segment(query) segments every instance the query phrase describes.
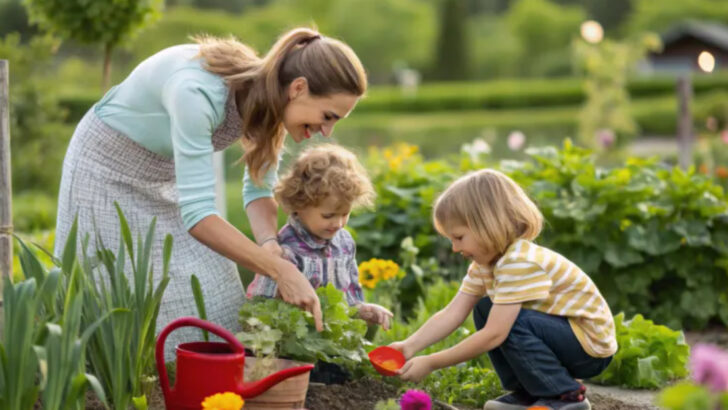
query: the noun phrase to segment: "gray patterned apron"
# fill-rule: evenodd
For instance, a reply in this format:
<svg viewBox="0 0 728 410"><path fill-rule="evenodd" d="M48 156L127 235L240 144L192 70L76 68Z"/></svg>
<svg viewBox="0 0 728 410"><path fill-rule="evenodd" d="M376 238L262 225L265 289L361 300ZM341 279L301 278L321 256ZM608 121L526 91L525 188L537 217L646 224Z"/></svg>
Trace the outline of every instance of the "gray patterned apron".
<svg viewBox="0 0 728 410"><path fill-rule="evenodd" d="M87 232L92 236L89 247L93 246L94 226L101 237L105 246L115 253L118 249L120 230L114 202L118 202L128 221L136 242L137 232L144 236L153 217L157 218L152 256L157 282L161 276L163 241L168 232L174 239L169 273L170 279L164 295L157 322L157 334L171 321L182 316L198 316L190 284L190 274L195 274L200 280L209 320L234 332L239 331L237 319L239 309L245 299L244 290L234 262L218 254L192 237L184 227L179 207L173 159L151 152L126 136L108 126L97 117L92 107L86 114L77 127L69 145L64 161L58 203L55 255L60 255L75 216L78 215L79 239ZM232 93L227 100L225 118L212 135L212 140L215 151L221 151L240 138L242 125ZM201 333L191 328L183 328L172 333L166 342L165 355L167 361L174 359L174 347L181 342L201 340Z"/></svg>

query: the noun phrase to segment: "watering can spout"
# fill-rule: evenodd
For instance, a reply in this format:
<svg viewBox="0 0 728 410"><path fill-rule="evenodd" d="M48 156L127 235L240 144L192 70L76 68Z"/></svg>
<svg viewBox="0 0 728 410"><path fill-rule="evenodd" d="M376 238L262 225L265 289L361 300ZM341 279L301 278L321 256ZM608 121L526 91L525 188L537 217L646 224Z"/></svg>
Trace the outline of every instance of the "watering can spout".
<svg viewBox="0 0 728 410"><path fill-rule="evenodd" d="M308 372L312 370L315 366L310 364L297 367L285 369L270 375L262 379L252 382L244 382L240 394L242 397L247 399L255 397L263 393L277 384L291 377L297 376Z"/></svg>

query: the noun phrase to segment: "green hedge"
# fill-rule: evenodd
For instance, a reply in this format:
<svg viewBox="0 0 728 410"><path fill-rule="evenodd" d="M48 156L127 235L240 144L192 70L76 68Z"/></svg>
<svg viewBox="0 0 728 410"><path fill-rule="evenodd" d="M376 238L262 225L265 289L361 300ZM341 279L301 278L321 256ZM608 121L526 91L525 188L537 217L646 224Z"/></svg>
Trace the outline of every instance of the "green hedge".
<svg viewBox="0 0 728 410"><path fill-rule="evenodd" d="M581 104L585 97L582 80L576 78L565 78L561 79L519 79L484 82L440 83L421 85L413 97L403 96L398 88L389 86L372 87L367 96L357 105L357 112L425 112L451 110L510 109L541 107L548 107ZM648 78L636 78L630 81L628 88L633 99L669 95L675 93L675 79L670 77L650 77ZM693 81L695 94L722 89L728 89L728 73L707 76L696 76Z"/></svg>
<svg viewBox="0 0 728 410"><path fill-rule="evenodd" d="M667 168L653 160L628 159L624 165L609 169L597 167L590 153L566 143L562 151L554 148L528 149L528 161L505 161L499 166L521 184L538 204L547 221L545 230L538 241L570 258L591 276L615 313L623 311L629 316L639 313L675 328L702 328L712 322L728 323L728 203L722 188L704 175ZM463 157L456 161L423 161L419 155L407 155L405 148L391 152L377 151L368 157L368 166L378 194L376 207L353 216L349 224L357 240L359 257L364 260L370 257L397 259L400 241L407 236L414 237L422 259L433 257L441 263L436 275L451 279L460 278L465 271L450 250L449 243L434 232L431 221L431 205L434 199L456 176L485 165Z"/></svg>
<svg viewBox="0 0 728 410"><path fill-rule="evenodd" d="M491 110L549 108L564 106L577 106L583 102L584 96L581 79L573 78L562 79L530 79L502 80L487 82L455 83L435 83L422 85L414 97L403 96L398 88L390 86L376 86L371 88L364 99L357 105L356 116L366 113L391 114L397 112L409 113L446 111L451 110ZM675 95L675 79L668 77L634 78L629 85L630 94L637 103L644 98L669 98ZM61 103L69 112L70 121L78 121L83 115L101 96L96 90L70 92L62 96ZM694 78L695 95L721 90L728 90L728 74L716 74L709 76L698 76Z"/></svg>

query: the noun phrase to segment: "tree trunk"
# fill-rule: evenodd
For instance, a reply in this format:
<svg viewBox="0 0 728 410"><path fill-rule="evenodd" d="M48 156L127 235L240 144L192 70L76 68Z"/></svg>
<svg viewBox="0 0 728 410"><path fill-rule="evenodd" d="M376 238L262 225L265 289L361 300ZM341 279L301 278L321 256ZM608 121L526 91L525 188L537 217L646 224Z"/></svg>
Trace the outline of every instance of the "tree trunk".
<svg viewBox="0 0 728 410"><path fill-rule="evenodd" d="M112 50L113 52L113 46L110 44L105 44L104 49L104 59L103 68L102 85L102 89L105 93L110 87L111 60Z"/></svg>

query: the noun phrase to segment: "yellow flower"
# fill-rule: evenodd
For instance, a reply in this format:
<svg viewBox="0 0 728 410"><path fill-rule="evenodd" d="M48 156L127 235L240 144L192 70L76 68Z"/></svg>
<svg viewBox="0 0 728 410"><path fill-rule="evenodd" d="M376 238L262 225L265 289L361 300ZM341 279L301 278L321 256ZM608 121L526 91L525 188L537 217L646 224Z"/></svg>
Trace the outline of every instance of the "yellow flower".
<svg viewBox="0 0 728 410"><path fill-rule="evenodd" d="M362 285L370 289L373 289L379 281L380 277L378 267L377 267L374 259L369 261L363 262L359 265L359 280Z"/></svg>
<svg viewBox="0 0 728 410"><path fill-rule="evenodd" d="M383 261L383 271L382 278L386 280L391 279L395 277L399 271L399 266L394 262L390 260L386 260L388 261Z"/></svg>
<svg viewBox="0 0 728 410"><path fill-rule="evenodd" d="M373 289L380 280L388 280L397 277L400 271L399 267L394 261L373 258L368 261L362 262L359 266L359 279L361 284L369 289Z"/></svg>
<svg viewBox="0 0 728 410"><path fill-rule="evenodd" d="M219 393L205 398L202 404L202 408L206 410L240 410L244 404L244 400L237 394L230 392L226 392L224 393Z"/></svg>

